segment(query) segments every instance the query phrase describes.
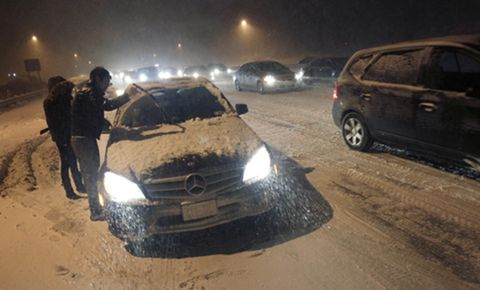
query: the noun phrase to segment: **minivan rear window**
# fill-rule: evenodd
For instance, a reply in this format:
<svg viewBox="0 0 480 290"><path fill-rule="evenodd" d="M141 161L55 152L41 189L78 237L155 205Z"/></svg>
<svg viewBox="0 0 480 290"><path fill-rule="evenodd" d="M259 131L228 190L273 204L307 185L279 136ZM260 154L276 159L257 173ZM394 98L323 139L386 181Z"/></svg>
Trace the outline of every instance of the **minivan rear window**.
<svg viewBox="0 0 480 290"><path fill-rule="evenodd" d="M375 81L380 82L412 85L417 83L418 72L423 55L423 49L415 50L395 52L381 55L368 69L363 78L365 80Z"/></svg>

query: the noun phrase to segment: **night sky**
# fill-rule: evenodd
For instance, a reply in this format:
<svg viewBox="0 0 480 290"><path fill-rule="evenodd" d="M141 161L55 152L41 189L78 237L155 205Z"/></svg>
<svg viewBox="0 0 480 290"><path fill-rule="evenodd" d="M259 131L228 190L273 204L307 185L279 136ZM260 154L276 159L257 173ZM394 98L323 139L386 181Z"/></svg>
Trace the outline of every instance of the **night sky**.
<svg viewBox="0 0 480 290"><path fill-rule="evenodd" d="M297 61L305 55L347 56L361 48L410 39L453 34L480 33L480 0L462 1L422 0L389 1L375 0L356 1L338 0L334 1L310 0L301 1L275 0L183 0L167 1L139 0L135 1L113 0L70 1L60 0L13 1L3 0L0 4L1 38L0 82L4 83L9 72L23 73L23 58L40 57L45 72L41 75L47 77L52 74L73 75L89 71L88 61L92 61L92 65L103 65L112 70L132 68L157 63L164 65L181 65L219 62L235 65L245 61L264 58ZM241 19L246 19L249 23L246 29L239 26ZM38 37L38 43L31 41L32 34ZM177 48L178 43L183 44L181 49ZM78 58L74 58L73 53L78 53Z"/></svg>

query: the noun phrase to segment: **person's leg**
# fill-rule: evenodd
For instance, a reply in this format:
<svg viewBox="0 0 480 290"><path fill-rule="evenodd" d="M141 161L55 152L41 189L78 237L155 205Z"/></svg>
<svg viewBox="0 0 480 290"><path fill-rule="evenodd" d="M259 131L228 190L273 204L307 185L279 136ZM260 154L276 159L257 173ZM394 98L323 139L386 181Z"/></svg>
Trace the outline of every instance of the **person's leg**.
<svg viewBox="0 0 480 290"><path fill-rule="evenodd" d="M89 204L91 216L90 215L91 220L104 220L103 210L100 205L98 198L97 183L97 175L99 164L99 153L96 140L91 138L76 138L72 140L72 146L75 154L79 161L81 173L84 180L85 187L88 195Z"/></svg>
<svg viewBox="0 0 480 290"><path fill-rule="evenodd" d="M69 167L69 157L68 148L62 144L57 142L56 144L59 152L61 163L61 178L63 187L64 187L67 198L72 199L78 199L79 197L80 196L76 195L72 188L70 180L68 171Z"/></svg>
<svg viewBox="0 0 480 290"><path fill-rule="evenodd" d="M78 192L86 193L86 191L85 187L83 183L81 174L78 168L77 161L75 154L71 145L72 144L68 144L67 151L68 149L68 155L69 167L73 177L76 188Z"/></svg>

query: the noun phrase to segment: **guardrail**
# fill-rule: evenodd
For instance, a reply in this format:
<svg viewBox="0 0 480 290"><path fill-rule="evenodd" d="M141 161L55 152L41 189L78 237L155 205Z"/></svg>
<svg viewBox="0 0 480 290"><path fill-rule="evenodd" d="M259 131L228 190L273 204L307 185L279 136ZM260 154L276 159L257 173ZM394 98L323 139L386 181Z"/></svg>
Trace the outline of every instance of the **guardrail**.
<svg viewBox="0 0 480 290"><path fill-rule="evenodd" d="M39 90L20 95L9 98L4 100L0 100L0 108L2 108L10 105L15 103L42 96L46 94L48 92L44 89L40 89L42 90Z"/></svg>

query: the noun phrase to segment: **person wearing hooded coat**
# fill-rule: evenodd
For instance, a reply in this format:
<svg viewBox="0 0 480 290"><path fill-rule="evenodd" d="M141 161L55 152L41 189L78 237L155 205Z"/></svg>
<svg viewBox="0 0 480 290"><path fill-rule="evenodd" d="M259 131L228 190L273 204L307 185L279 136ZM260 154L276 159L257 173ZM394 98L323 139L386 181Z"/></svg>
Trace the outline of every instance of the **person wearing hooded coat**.
<svg viewBox="0 0 480 290"><path fill-rule="evenodd" d="M73 83L66 81L62 76L56 76L48 79L48 87L49 93L43 104L46 119L51 136L57 147L59 152L61 163L61 176L62 184L65 190L67 198L72 199L77 199L81 197L75 193L72 187L69 175L70 170L78 192L86 193L86 191L82 181L82 177L77 165L77 160L71 145L71 107Z"/></svg>

